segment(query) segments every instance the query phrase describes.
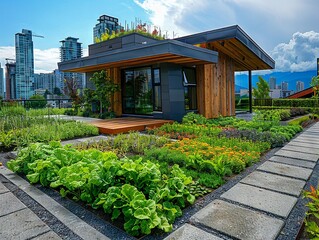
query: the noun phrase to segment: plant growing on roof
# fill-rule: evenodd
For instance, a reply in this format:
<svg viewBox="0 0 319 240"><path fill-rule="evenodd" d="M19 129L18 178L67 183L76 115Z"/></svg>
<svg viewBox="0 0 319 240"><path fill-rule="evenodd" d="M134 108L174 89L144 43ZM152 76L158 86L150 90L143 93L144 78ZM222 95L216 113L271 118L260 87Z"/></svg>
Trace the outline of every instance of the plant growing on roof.
<svg viewBox="0 0 319 240"><path fill-rule="evenodd" d="M270 98L269 95L270 90L269 85L265 79L264 79L260 76L258 76L259 81L257 83L257 88L253 88L253 96L258 99L265 99Z"/></svg>
<svg viewBox="0 0 319 240"><path fill-rule="evenodd" d="M103 70L99 72L95 72L91 78L89 79L94 83L95 87L95 94L97 98L100 102L100 113L102 116L103 110L103 109L107 109L110 113L111 109L111 100L115 92L119 91L120 89L119 85L114 83L113 79L109 76L105 70Z"/></svg>
<svg viewBox="0 0 319 240"><path fill-rule="evenodd" d="M313 87L314 93L314 97L318 98L319 94L319 75L315 76L314 76L311 81L310 86Z"/></svg>

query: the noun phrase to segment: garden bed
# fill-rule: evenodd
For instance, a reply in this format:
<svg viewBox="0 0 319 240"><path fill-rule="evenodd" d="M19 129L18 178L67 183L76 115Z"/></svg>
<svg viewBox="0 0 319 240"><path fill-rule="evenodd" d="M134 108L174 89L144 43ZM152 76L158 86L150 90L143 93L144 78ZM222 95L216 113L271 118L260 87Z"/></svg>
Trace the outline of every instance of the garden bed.
<svg viewBox="0 0 319 240"><path fill-rule="evenodd" d="M17 159L9 162L8 166L11 170L25 175L30 182L34 184L40 183L58 190L62 196L72 198L91 208L99 209L107 214L109 219L120 222L125 231L134 236L147 235L158 231L171 232L175 219L183 216L183 210L193 208L195 200L200 205L205 195L209 196L213 190L224 184L246 168L259 161L262 156L273 146L279 145L293 137L302 128L298 126L280 126L278 121L262 121L260 116L250 122L233 118L223 118L212 120L208 120L198 115L188 114L181 125L177 123L165 125L158 129L149 131L153 135L143 135L136 133L121 135L98 142L85 143L75 146L62 146L57 141L49 144L38 143L30 144L19 152ZM171 141L167 136L177 138L177 141Z"/></svg>

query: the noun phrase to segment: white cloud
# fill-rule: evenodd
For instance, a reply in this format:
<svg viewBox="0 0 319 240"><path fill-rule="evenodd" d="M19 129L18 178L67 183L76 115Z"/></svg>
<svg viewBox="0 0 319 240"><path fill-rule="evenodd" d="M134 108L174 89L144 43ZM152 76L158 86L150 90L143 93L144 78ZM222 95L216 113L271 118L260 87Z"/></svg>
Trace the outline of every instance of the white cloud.
<svg viewBox="0 0 319 240"><path fill-rule="evenodd" d="M287 43L281 43L277 45L274 49L271 54L276 62L276 70L283 71L300 72L298 71L316 70L316 58L319 57L319 33L312 31L303 33L297 32L293 34L292 39Z"/></svg>
<svg viewBox="0 0 319 240"><path fill-rule="evenodd" d="M55 69L57 69L57 62L59 62L60 56L59 48L49 48L51 49L42 50L38 49L34 49L34 62L35 72L38 73L47 73L51 72Z"/></svg>
<svg viewBox="0 0 319 240"><path fill-rule="evenodd" d="M34 49L34 63L35 73L49 73L54 72L52 71L58 68L57 63L60 62L60 55L59 48L52 48L43 50L39 49ZM15 47L9 46L3 46L5 47L0 47L0 62L2 67L4 67L6 62L5 58L14 59L15 59ZM88 55L88 49L84 47L83 51L83 55L86 56Z"/></svg>

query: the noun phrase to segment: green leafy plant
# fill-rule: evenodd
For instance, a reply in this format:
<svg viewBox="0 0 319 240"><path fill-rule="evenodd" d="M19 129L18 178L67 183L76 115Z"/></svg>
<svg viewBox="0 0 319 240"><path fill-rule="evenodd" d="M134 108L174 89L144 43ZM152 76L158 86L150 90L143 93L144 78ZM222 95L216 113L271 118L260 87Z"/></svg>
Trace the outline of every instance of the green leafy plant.
<svg viewBox="0 0 319 240"><path fill-rule="evenodd" d="M89 79L94 83L95 87L94 94L95 94L100 103L100 111L101 117L103 113L103 109L107 109L109 113L111 110L111 99L115 92L119 91L120 90L119 85L114 83L113 79L110 78L105 70L100 71L102 72L95 72L91 78Z"/></svg>
<svg viewBox="0 0 319 240"><path fill-rule="evenodd" d="M306 231L311 239L315 239L319 238L319 190L314 188L313 186L310 186L310 191L305 191L304 193L304 197L310 200L306 206L308 207L308 212L307 210L306 216L307 216L305 220Z"/></svg>

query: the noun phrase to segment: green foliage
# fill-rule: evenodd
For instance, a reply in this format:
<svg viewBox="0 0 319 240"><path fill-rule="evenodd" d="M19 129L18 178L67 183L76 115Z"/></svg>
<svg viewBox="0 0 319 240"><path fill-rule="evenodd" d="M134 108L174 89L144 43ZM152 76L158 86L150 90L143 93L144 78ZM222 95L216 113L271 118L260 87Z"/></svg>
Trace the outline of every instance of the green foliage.
<svg viewBox="0 0 319 240"><path fill-rule="evenodd" d="M203 116L199 114L195 114L194 112L190 112L188 113L183 117L182 122L182 123L187 124L205 124L207 123L207 119Z"/></svg>
<svg viewBox="0 0 319 240"><path fill-rule="evenodd" d="M45 107L47 103L47 101L45 97L41 95L34 95L30 97L30 100L32 101L27 101L26 104L26 108L31 108L38 109L45 108Z"/></svg>
<svg viewBox="0 0 319 240"><path fill-rule="evenodd" d="M307 99L273 99L273 106L276 107L296 107L311 108L315 108L317 107L318 101L317 99L309 98Z"/></svg>
<svg viewBox="0 0 319 240"><path fill-rule="evenodd" d="M270 90L269 85L265 79L264 79L260 76L258 76L259 81L257 83L257 88L253 88L253 96L258 99L265 99L270 98L269 95Z"/></svg>
<svg viewBox="0 0 319 240"><path fill-rule="evenodd" d="M195 198L188 190L187 185L192 184L192 179L186 176L182 170L176 165L170 168L170 175L162 175L158 165L146 160L140 158L135 161L127 158L119 160L115 154L111 152L102 152L94 149L79 151L68 146L62 147L60 143L52 141L49 145L40 143L31 144L19 152L17 158L8 162L8 167L15 172L24 173L31 183L40 183L45 186L50 186L54 188L59 188L62 196L71 196L76 200L81 200L91 205L95 208L103 208L104 211L112 216L112 220L115 220L121 216L124 218L124 229L132 235L137 236L141 234L150 234L152 229L158 228L166 232L172 231L172 224L176 218L182 215L181 209L194 202Z"/></svg>
<svg viewBox="0 0 319 240"><path fill-rule="evenodd" d="M48 142L54 140L59 140L72 139L76 137L90 136L94 135L98 135L98 129L94 126L83 123L72 121L67 121L53 118L41 117L15 116L5 117L0 118L0 151L12 150L16 147L26 146L30 143L37 142Z"/></svg>
<svg viewBox="0 0 319 240"><path fill-rule="evenodd" d="M74 147L79 150L92 149L97 149L103 151L111 151L116 153L117 155L122 157L127 155L134 154L144 154L145 150L153 148L160 148L169 141L166 137L160 137L152 135L147 135L141 134L137 132L132 132L128 134L121 134L117 135L113 138L109 138L105 140L101 140L96 142L86 142L75 145Z"/></svg>
<svg viewBox="0 0 319 240"><path fill-rule="evenodd" d="M315 76L314 76L311 81L310 86L313 87L314 93L314 97L317 98L319 97L319 75Z"/></svg>
<svg viewBox="0 0 319 240"><path fill-rule="evenodd" d="M162 136L167 136L171 138L178 139L186 137L189 138L193 138L199 136L215 136L222 131L221 130L221 129L217 127L210 125L199 125L190 123L186 124L180 124L176 122L172 123L174 124L165 124L162 126L158 128L148 131L151 133Z"/></svg>
<svg viewBox="0 0 319 240"><path fill-rule="evenodd" d="M94 43L97 43L120 37L124 36L129 34L136 33L159 40L163 40L165 36L161 36L159 32L156 29L156 27L150 34L146 29L144 24L138 24L135 29L131 30L113 31L110 34L109 30L102 34L100 38L96 38L94 39Z"/></svg>
<svg viewBox="0 0 319 240"><path fill-rule="evenodd" d="M306 217L305 221L306 231L311 239L318 239L319 237L319 190L314 188L312 185L310 191L305 191L303 196L310 200L306 206L308 207L308 212L306 213Z"/></svg>
<svg viewBox="0 0 319 240"><path fill-rule="evenodd" d="M105 70L100 71L102 72L95 72L91 78L89 79L94 83L95 87L94 93L96 96L96 100L97 98L100 102L100 114L102 114L103 109L107 109L109 112L111 109L111 99L115 92L119 91L120 90L119 85L114 83L114 82L110 77Z"/></svg>

